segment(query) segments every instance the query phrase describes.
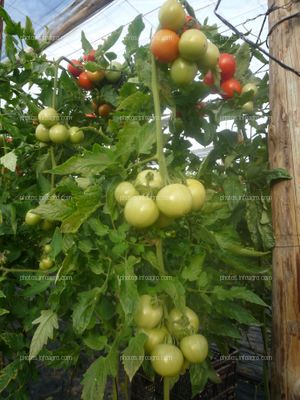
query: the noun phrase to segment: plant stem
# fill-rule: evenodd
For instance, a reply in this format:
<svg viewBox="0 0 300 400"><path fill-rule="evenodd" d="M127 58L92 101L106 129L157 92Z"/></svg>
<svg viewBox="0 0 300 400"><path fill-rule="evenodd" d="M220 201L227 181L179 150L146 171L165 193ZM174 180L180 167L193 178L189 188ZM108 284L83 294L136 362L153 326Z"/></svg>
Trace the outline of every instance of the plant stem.
<svg viewBox="0 0 300 400"><path fill-rule="evenodd" d="M163 137L161 119L161 110L159 92L158 86L157 69L156 62L153 55L152 56L152 91L154 103L155 120L157 149L157 155L159 167L160 174L161 174L164 185L168 183L169 179L166 161L163 150Z"/></svg>
<svg viewBox="0 0 300 400"><path fill-rule="evenodd" d="M50 146L50 150L49 148L50 153L52 169L56 167L56 162L55 157L54 150L53 146ZM55 185L55 176L52 172L51 177L51 189L54 189Z"/></svg>
<svg viewBox="0 0 300 400"><path fill-rule="evenodd" d="M170 400L170 392L169 379L168 377L164 377L164 400Z"/></svg>
<svg viewBox="0 0 300 400"><path fill-rule="evenodd" d="M165 271L164 264L163 254L162 239L157 239L156 242L156 252L157 260L160 272L161 275L165 275Z"/></svg>
<svg viewBox="0 0 300 400"><path fill-rule="evenodd" d="M47 271L43 271L35 269L25 269L9 268L1 267L0 270L7 272L39 272L39 273L43 272L43 274L47 274L48 273Z"/></svg>
<svg viewBox="0 0 300 400"><path fill-rule="evenodd" d="M56 106L56 98L57 92L58 74L59 61L60 61L59 59L55 64L54 62L54 80L53 87L52 102L52 106L55 110Z"/></svg>

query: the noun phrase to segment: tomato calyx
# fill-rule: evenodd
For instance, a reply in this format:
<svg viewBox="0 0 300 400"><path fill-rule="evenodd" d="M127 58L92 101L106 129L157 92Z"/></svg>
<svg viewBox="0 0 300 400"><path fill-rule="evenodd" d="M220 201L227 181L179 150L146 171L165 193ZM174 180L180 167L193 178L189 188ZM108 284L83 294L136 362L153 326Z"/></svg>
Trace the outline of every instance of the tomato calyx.
<svg viewBox="0 0 300 400"><path fill-rule="evenodd" d="M196 29L200 30L201 28L201 24L193 17L189 15L186 15L185 20L184 27L183 25L182 32L184 32L190 29Z"/></svg>

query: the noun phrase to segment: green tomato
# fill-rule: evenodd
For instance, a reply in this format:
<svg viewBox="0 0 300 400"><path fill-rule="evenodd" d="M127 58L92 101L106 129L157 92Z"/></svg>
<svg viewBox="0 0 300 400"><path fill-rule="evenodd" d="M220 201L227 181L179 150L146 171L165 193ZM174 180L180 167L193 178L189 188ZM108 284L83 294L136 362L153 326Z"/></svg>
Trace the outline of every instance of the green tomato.
<svg viewBox="0 0 300 400"><path fill-rule="evenodd" d="M139 299L134 315L134 320L136 324L139 328L148 329L152 329L156 327L160 323L163 316L163 307L159 304L149 295L142 295Z"/></svg>
<svg viewBox="0 0 300 400"><path fill-rule="evenodd" d="M203 32L197 29L189 29L183 33L179 41L179 52L181 57L189 61L199 61L205 54L207 50L208 46L208 42L206 37Z"/></svg>
<svg viewBox="0 0 300 400"><path fill-rule="evenodd" d="M169 124L169 128L171 133L175 134L179 134L183 132L184 128L184 124L182 118L177 117L175 118L171 118Z"/></svg>
<svg viewBox="0 0 300 400"><path fill-rule="evenodd" d="M82 142L84 139L84 134L82 130L78 127L71 127L69 130L69 136L70 142L74 144L78 144Z"/></svg>
<svg viewBox="0 0 300 400"><path fill-rule="evenodd" d="M199 329L199 319L196 313L188 307L185 307L184 315L180 310L176 308L172 309L168 316L168 321L167 326L171 334L177 338L180 339L188 333L197 333Z"/></svg>
<svg viewBox="0 0 300 400"><path fill-rule="evenodd" d="M66 126L65 126L61 124L56 124L50 128L49 133L50 138L53 143L60 144L65 143L69 138L69 132Z"/></svg>
<svg viewBox="0 0 300 400"><path fill-rule="evenodd" d="M112 61L109 67L107 68L110 69L105 71L105 76L108 81L112 83L113 83L117 82L120 78L121 76L122 64L116 61Z"/></svg>
<svg viewBox="0 0 300 400"><path fill-rule="evenodd" d="M131 225L137 228L145 228L150 226L157 220L159 216L159 212L157 207L155 203L151 198L144 196L132 196L126 203L124 211L124 215L127 222Z"/></svg>
<svg viewBox="0 0 300 400"><path fill-rule="evenodd" d="M148 170L141 171L137 176L135 183L135 185L141 192L146 193L152 190L156 190L160 189L163 185L163 183L162 178L160 174L157 170L150 169L146 169Z"/></svg>
<svg viewBox="0 0 300 400"><path fill-rule="evenodd" d="M185 185L181 184L171 184L162 188L158 193L156 198L156 202L159 209L162 213L169 217L174 218L181 217L185 215L191 211L193 202L192 195L189 189Z"/></svg>
<svg viewBox="0 0 300 400"><path fill-rule="evenodd" d="M53 228L53 222L48 220L43 220L41 226L42 230L47 231Z"/></svg>
<svg viewBox="0 0 300 400"><path fill-rule="evenodd" d="M39 267L41 270L45 270L50 269L53 265L54 264L53 260L49 257L46 257L42 259L41 260L39 264Z"/></svg>
<svg viewBox="0 0 300 400"><path fill-rule="evenodd" d="M40 124L36 127L35 133L36 139L42 142L49 142L50 140L49 133L49 129L45 126L46 125Z"/></svg>
<svg viewBox="0 0 300 400"><path fill-rule="evenodd" d="M52 246L50 244L46 244L44 247L44 252L45 254L49 254L52 250Z"/></svg>
<svg viewBox="0 0 300 400"><path fill-rule="evenodd" d="M144 345L145 352L150 355L154 349L157 345L162 343L165 339L165 338L168 334L168 332L165 327L161 327L163 328L155 328L146 330L142 330L142 332L146 334L148 337Z"/></svg>
<svg viewBox="0 0 300 400"><path fill-rule="evenodd" d="M178 375L180 372L184 363L184 358L182 353L179 348L174 345L170 344L158 344L154 349L151 355L151 362L152 366L156 373L157 373L163 377L172 377Z"/></svg>
<svg viewBox="0 0 300 400"><path fill-rule="evenodd" d="M198 68L196 63L184 60L183 58L179 57L172 63L170 72L171 78L175 84L180 85L188 85L193 81L197 74Z"/></svg>
<svg viewBox="0 0 300 400"><path fill-rule="evenodd" d="M197 180L193 179L186 179L186 184L191 193L192 197L192 211L196 211L201 209L203 205L205 200L206 194L205 188L203 184Z"/></svg>
<svg viewBox="0 0 300 400"><path fill-rule="evenodd" d="M36 225L41 221L41 217L33 212L35 210L31 209L26 214L25 219L25 223L28 225L32 226Z"/></svg>
<svg viewBox="0 0 300 400"><path fill-rule="evenodd" d="M39 122L47 127L50 127L58 123L59 119L59 116L57 112L54 108L49 107L44 109L39 112L38 117Z"/></svg>
<svg viewBox="0 0 300 400"><path fill-rule="evenodd" d="M249 83L245 85L244 85L242 89L242 94L251 92L252 90L252 96L255 97L257 95L258 89L257 85L253 83Z"/></svg>
<svg viewBox="0 0 300 400"><path fill-rule="evenodd" d="M208 46L206 52L199 60L199 65L200 67L204 67L207 69L215 69L217 65L220 54L219 50L217 46L210 42L208 42Z"/></svg>
<svg viewBox="0 0 300 400"><path fill-rule="evenodd" d="M254 110L254 105L253 101L250 101L246 103L242 106L243 111L246 113L251 114Z"/></svg>
<svg viewBox="0 0 300 400"><path fill-rule="evenodd" d="M160 27L164 29L169 29L175 32L182 28L185 23L185 12L181 4L176 0L167 0L161 7L159 11L159 16Z"/></svg>
<svg viewBox="0 0 300 400"><path fill-rule="evenodd" d="M181 350L186 360L192 363L202 363L207 358L208 354L208 344L207 340L203 335L199 334L195 335L187 336L181 340L180 345Z"/></svg>
<svg viewBox="0 0 300 400"><path fill-rule="evenodd" d="M119 183L114 192L114 195L116 200L120 205L124 206L129 199L134 196L136 196L140 193L136 190L132 183L126 181Z"/></svg>

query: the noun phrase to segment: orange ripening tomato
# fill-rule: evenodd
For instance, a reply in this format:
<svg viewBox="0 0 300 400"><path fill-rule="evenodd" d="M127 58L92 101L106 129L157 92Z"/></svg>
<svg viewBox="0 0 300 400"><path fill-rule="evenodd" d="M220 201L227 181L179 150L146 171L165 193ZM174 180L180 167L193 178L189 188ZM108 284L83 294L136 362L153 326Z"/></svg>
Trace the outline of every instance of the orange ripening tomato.
<svg viewBox="0 0 300 400"><path fill-rule="evenodd" d="M225 81L221 84L221 88L223 93L222 95L224 99L228 99L233 97L235 92L236 93L241 94L242 88L240 82L235 79L232 79L232 78Z"/></svg>
<svg viewBox="0 0 300 400"><path fill-rule="evenodd" d="M110 114L112 110L112 106L109 104L105 104L107 103L100 105L98 109L98 112L101 117L105 117L109 115Z"/></svg>
<svg viewBox="0 0 300 400"><path fill-rule="evenodd" d="M152 53L159 62L169 63L175 60L179 55L178 43L180 38L176 33L171 30L167 29L161 29L155 33L152 39L150 48Z"/></svg>
<svg viewBox="0 0 300 400"><path fill-rule="evenodd" d="M79 76L78 81L79 86L83 89L87 90L91 90L93 87L93 82L89 79L87 74L86 72L82 72Z"/></svg>

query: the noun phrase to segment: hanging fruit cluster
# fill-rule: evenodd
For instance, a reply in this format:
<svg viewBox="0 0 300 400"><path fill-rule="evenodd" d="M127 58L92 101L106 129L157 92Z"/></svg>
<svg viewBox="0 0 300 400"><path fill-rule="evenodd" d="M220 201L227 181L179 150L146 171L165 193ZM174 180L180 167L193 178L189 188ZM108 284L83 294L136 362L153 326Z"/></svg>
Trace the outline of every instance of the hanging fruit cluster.
<svg viewBox="0 0 300 400"><path fill-rule="evenodd" d="M204 74L203 83L213 88L213 93L218 92L218 88L214 87L216 82L216 77L220 76L220 93L225 100L233 98L235 94L239 95L251 91L253 98L257 92L257 86L253 83L248 83L243 88L240 82L234 78L236 70L236 61L235 56L227 53L221 53L216 45L208 40L206 36L201 30L201 25L192 17L186 14L182 5L176 0L167 0L161 7L159 11L159 28L152 38L150 48L152 53L158 62L170 64L170 75L173 82L179 86L186 86L193 82L199 71ZM253 102L249 101L242 106L245 112L253 112Z"/></svg>
<svg viewBox="0 0 300 400"><path fill-rule="evenodd" d="M35 131L35 135L38 141L46 143L51 142L57 144L63 144L69 140L71 143L76 144L81 143L84 139L84 133L80 128L76 127L70 127L63 124L59 123L59 115L54 108L49 107L40 111L38 115L38 119L39 123Z"/></svg>
<svg viewBox="0 0 300 400"><path fill-rule="evenodd" d="M151 364L156 373L163 377L171 377L184 373L189 367L190 363L202 363L208 357L208 342L204 335L199 334L199 319L196 313L187 306L183 312L176 308L174 308L166 314L167 308L162 305L157 298L153 298L149 295L145 294L140 297L134 315L134 320L137 327L137 332L146 334L147 338L144 347L146 354L151 355Z"/></svg>
<svg viewBox="0 0 300 400"><path fill-rule="evenodd" d="M156 223L158 227L163 227L168 225L173 219L181 217L192 211L200 210L204 203L205 199L205 189L202 183L194 179L186 179L186 184L174 183L163 186L163 181L161 175L157 170L148 169L139 173L134 183L126 181L120 183L115 190L115 199L120 205L125 206L124 211L124 215L127 222L131 225L137 228L146 228Z"/></svg>
<svg viewBox="0 0 300 400"><path fill-rule="evenodd" d="M96 87L103 83L116 83L120 79L121 75L122 65L116 61L112 61L108 68L100 67L94 71L92 71L85 69L85 62L96 62L96 50L91 50L87 55L83 54L83 59L75 59L71 60L72 64L68 64L68 70L73 77L77 79L78 77L78 84L82 89L87 90L91 90Z"/></svg>

